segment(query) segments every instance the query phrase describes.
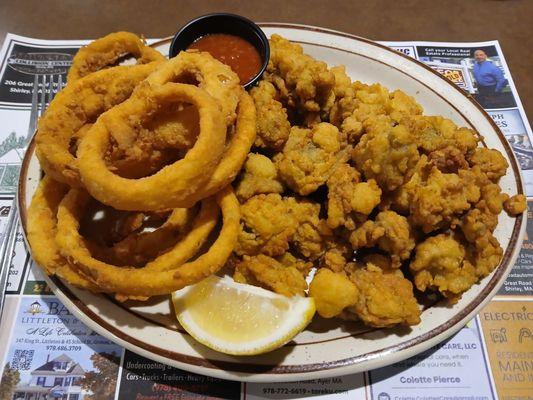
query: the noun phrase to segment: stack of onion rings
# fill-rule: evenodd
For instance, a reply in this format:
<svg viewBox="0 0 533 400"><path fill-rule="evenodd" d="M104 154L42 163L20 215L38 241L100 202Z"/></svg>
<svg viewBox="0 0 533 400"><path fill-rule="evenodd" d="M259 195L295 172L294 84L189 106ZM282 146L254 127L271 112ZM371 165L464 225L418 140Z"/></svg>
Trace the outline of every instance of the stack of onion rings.
<svg viewBox="0 0 533 400"><path fill-rule="evenodd" d="M256 116L254 102L239 84L239 79L232 70L206 53L183 52L169 62L133 34L119 32L98 40L83 48L75 57L66 88L57 95L40 121L36 137L38 157L45 174L28 210L28 238L34 259L50 275L54 274L77 286L96 292L113 293L119 299L145 299L151 296L166 294L198 281L218 271L226 262L236 244L240 218L240 210L231 183L239 172L255 139ZM119 216L113 229L96 221L106 209ZM137 58L137 65L113 66L127 53ZM102 231L92 238L85 231L84 224ZM91 214L91 204L100 204L101 210ZM149 220L161 224L154 228L144 225Z"/></svg>

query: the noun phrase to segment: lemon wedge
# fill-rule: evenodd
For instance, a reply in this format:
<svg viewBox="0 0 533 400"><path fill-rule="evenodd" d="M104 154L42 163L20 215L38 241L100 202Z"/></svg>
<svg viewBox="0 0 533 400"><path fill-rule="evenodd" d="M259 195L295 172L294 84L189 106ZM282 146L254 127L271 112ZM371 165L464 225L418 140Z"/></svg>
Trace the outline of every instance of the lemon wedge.
<svg viewBox="0 0 533 400"><path fill-rule="evenodd" d="M183 328L199 342L215 350L232 355L253 355L268 352L284 345L309 324L315 312L314 299L298 296L286 297L255 286L238 283L229 277L212 276L196 284L172 293L172 299L176 315Z"/></svg>

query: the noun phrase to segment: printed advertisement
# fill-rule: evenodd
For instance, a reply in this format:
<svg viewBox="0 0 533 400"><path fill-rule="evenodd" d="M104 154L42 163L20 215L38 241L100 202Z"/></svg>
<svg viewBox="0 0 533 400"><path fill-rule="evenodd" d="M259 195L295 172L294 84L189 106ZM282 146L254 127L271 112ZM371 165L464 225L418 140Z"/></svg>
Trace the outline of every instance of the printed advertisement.
<svg viewBox="0 0 533 400"><path fill-rule="evenodd" d="M533 400L533 302L530 297L528 301L491 301L479 314L488 353L489 362L498 394L499 400Z"/></svg>
<svg viewBox="0 0 533 400"><path fill-rule="evenodd" d="M334 400L348 399L353 400L363 400L367 399L367 394L365 384L365 375L363 373L359 374L329 378L318 379L300 382L286 383L246 383L244 386L244 398L248 400L271 399L307 399L311 397L316 397L321 399Z"/></svg>
<svg viewBox="0 0 533 400"><path fill-rule="evenodd" d="M97 399L106 400L115 398L120 361L123 351L121 347L102 337L84 325L76 318L53 296L24 296L21 300L3 364L2 381L2 391L11 392L14 400L31 398L38 399L60 398L70 400Z"/></svg>
<svg viewBox="0 0 533 400"><path fill-rule="evenodd" d="M528 215L526 235L522 244L521 250L513 268L509 274L506 280L500 289L497 295L508 295L533 296L533 201L528 199Z"/></svg>
<svg viewBox="0 0 533 400"><path fill-rule="evenodd" d="M414 395L418 398L429 398L437 392L448 398L471 398L481 400L495 399L491 385L490 377L483 350L481 338L476 321L472 320L452 338L437 345L429 350L409 359L390 366L375 370L369 372L372 400L386 400L407 398ZM475 374L470 373L475 370Z"/></svg>
<svg viewBox="0 0 533 400"><path fill-rule="evenodd" d="M191 399L240 399L241 387L240 382L225 381L218 379L190 373L150 360L125 350L118 400L168 400Z"/></svg>
<svg viewBox="0 0 533 400"><path fill-rule="evenodd" d="M30 125L30 110L34 89L37 89L38 96L42 96L44 90L48 95L51 89L56 92L62 82L66 82L66 73L71 64L73 57L81 43L63 44L59 45L41 41L29 41L25 38L14 36L9 36L4 43L0 73L0 118L2 122L0 130L0 194L14 194L16 189L20 167L27 145L34 133L35 127Z"/></svg>
<svg viewBox="0 0 533 400"><path fill-rule="evenodd" d="M360 374L294 383L241 383L220 380L190 373L155 362L120 347L85 326L60 303L45 283L42 271L34 264L25 248L22 233L19 228L11 261L4 311L0 321L0 399L123 400L234 399L301 399L306 398L371 400L455 398L482 399L533 400L532 349L533 260L531 238L533 234L533 197L529 203L527 235L516 263L496 299L453 337L423 353L394 365ZM4 235L7 218L17 186L19 171L26 147L34 132L34 125L31 119L32 99L58 89L65 84L67 72L77 48L87 41L41 41L8 34L0 55L0 206L0 235ZM388 42L396 51L425 63L474 97L486 110L505 135L515 154L522 170L528 195L533 196L533 158L532 133L499 44L493 42L477 43Z"/></svg>
<svg viewBox="0 0 533 400"><path fill-rule="evenodd" d="M493 44L488 46L464 47L417 46L418 59L430 66L465 90L474 95L475 99L486 109L504 108L515 107L516 103L498 50Z"/></svg>
<svg viewBox="0 0 533 400"><path fill-rule="evenodd" d="M0 243L4 238L4 236L6 232L8 220L8 218L12 205L13 201L13 197L9 197L5 196L7 197L0 197Z"/></svg>
<svg viewBox="0 0 533 400"><path fill-rule="evenodd" d="M30 115L29 110L10 108L0 105L0 121L2 121L0 129L0 194L7 195L14 195L17 187L20 168L25 152L25 148L33 133L28 132L29 120Z"/></svg>
<svg viewBox="0 0 533 400"><path fill-rule="evenodd" d="M5 52L2 62L0 85L0 105L11 105L18 106L22 104L31 104L35 78L40 77L50 78L61 75L64 82L73 57L82 42L57 44L42 41L28 42L24 37L8 36L5 43Z"/></svg>
<svg viewBox="0 0 533 400"><path fill-rule="evenodd" d="M23 236L22 229L17 222L16 230L17 228L17 234L15 239L15 243L11 260L7 285L6 289L6 293L11 294L16 294L21 292L24 276L28 268L32 261L30 256L26 249Z"/></svg>

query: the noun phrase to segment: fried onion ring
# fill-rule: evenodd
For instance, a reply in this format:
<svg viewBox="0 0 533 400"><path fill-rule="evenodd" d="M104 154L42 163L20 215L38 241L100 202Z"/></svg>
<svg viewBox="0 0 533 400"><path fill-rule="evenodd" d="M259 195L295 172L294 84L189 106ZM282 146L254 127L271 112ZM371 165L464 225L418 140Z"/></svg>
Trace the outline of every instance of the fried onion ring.
<svg viewBox="0 0 533 400"><path fill-rule="evenodd" d="M45 176L41 181L32 199L28 212L27 238L30 244L32 256L36 263L43 267L43 268L48 275L56 275L66 280L73 285L96 292L101 291L90 280L81 273L72 267L60 253L59 248L55 241L55 236L57 229L57 209L59 204L70 188L66 185L58 182L47 176Z"/></svg>
<svg viewBox="0 0 533 400"><path fill-rule="evenodd" d="M239 204L230 185L216 194L216 201L222 211L223 223L218 237L206 253L194 260L180 265L176 263L173 268L162 271L155 271L149 268L118 267L97 260L92 257L79 231L79 221L89 197L85 191L77 189L71 189L60 204L58 210L58 226L56 240L60 248L61 253L91 278L104 292L118 293L123 296L146 297L157 295L166 294L197 282L206 277L218 271L225 263L229 257L236 243L239 227L240 215Z"/></svg>
<svg viewBox="0 0 533 400"><path fill-rule="evenodd" d="M148 46L135 34L128 32L115 32L96 40L85 46L79 49L74 58L67 77L68 84L70 84L79 79L92 73L117 64L119 60L129 55L133 56L136 60L137 64L146 64L153 61L163 61L165 58L160 52Z"/></svg>
<svg viewBox="0 0 533 400"><path fill-rule="evenodd" d="M200 212L194 219L189 231L184 232L190 225L191 215L184 216L183 213L192 214L192 209L175 209L164 224L157 229L151 232L133 233L111 247L102 249L97 246L90 252L96 251L99 256L97 258L110 264L119 265L129 265L159 271L169 270L175 265L185 262L195 255L204 244L217 224L219 213L219 209L214 198L208 198L203 201Z"/></svg>
<svg viewBox="0 0 533 400"><path fill-rule="evenodd" d="M149 261L163 253L176 244L190 226L196 213L194 208L187 209L181 208L173 210L163 223L156 228L152 225L161 222L162 215L150 213L113 212L107 214L107 209L99 202L99 207L87 207L91 212L86 211L79 230L87 240L92 254L100 260L117 265L124 265L143 266ZM98 220L93 219L98 215Z"/></svg>
<svg viewBox="0 0 533 400"><path fill-rule="evenodd" d="M214 198L209 197L203 201L201 210L199 214L195 219L190 231L171 249L158 257L157 262L153 261L146 264L145 269L157 271L163 271L171 269L173 266L182 264L194 256L206 241L209 235L217 225L219 213L219 209Z"/></svg>
<svg viewBox="0 0 533 400"><path fill-rule="evenodd" d="M195 51L191 52L182 52L162 65L149 76L146 80L149 84L157 86L170 82L196 84L214 98L219 106L227 126L234 123L236 116L236 110L240 94L243 90L240 84L239 77L232 71L230 67L213 58L209 53Z"/></svg>
<svg viewBox="0 0 533 400"><path fill-rule="evenodd" d="M76 159L70 152L73 139L77 139L86 135L84 125L92 123L105 111L127 99L131 94L136 86L157 67L158 63L151 63L146 65L132 66L120 66L97 72L66 86L63 90L58 93L39 122L36 137L37 147L36 151L41 166L47 174L56 180L67 184L72 187L81 187L80 178Z"/></svg>
<svg viewBox="0 0 533 400"><path fill-rule="evenodd" d="M191 198L192 202L187 205L191 207L194 202L212 195L232 182L241 169L256 138L256 109L253 101L250 95L243 90L240 96L235 130L228 144L220 162L207 183Z"/></svg>
<svg viewBox="0 0 533 400"><path fill-rule="evenodd" d="M156 87L143 85L126 101L103 114L81 141L78 150L78 164L83 183L90 194L103 203L120 210L136 210L153 211L183 207L195 193L210 177L222 155L226 133L220 112L214 100L202 90L192 85L170 83ZM194 145L183 158L149 176L137 179L131 179L119 176L109 169L105 157L116 133L126 136L130 134L134 135L135 131L154 116L160 104L168 101L193 104L197 108L200 118L200 132Z"/></svg>

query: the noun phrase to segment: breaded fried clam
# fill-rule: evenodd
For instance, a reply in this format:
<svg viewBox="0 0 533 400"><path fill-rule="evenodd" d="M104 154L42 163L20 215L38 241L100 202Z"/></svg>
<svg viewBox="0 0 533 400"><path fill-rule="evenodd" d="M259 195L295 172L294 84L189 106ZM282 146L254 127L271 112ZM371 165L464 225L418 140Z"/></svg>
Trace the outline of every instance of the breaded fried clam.
<svg viewBox="0 0 533 400"><path fill-rule="evenodd" d="M347 151L343 146L339 132L335 126L328 123L321 123L316 125L311 129L305 129L297 127L292 127L290 136L281 153L277 154L274 159L281 178L287 186L300 195L307 195L315 191L326 182L333 171L335 166L347 160L349 156Z"/></svg>
<svg viewBox="0 0 533 400"><path fill-rule="evenodd" d="M277 169L273 162L267 157L263 155L255 153L250 153L244 166L244 170L242 175L242 179L237 186L236 193L240 201L244 201L257 194L282 193L284 190L283 184L279 180Z"/></svg>
<svg viewBox="0 0 533 400"><path fill-rule="evenodd" d="M304 296L307 285L305 278L295 266L291 265L285 265L273 258L260 254L256 256L244 256L242 260L237 263L233 279L238 282L251 284L262 287L287 296L300 295Z"/></svg>
<svg viewBox="0 0 533 400"><path fill-rule="evenodd" d="M269 149L280 150L288 139L291 126L288 120L287 112L276 98L276 89L272 84L266 81L261 81L258 86L251 89L250 93L254 101L257 112L257 128L258 134L255 142L255 146Z"/></svg>

